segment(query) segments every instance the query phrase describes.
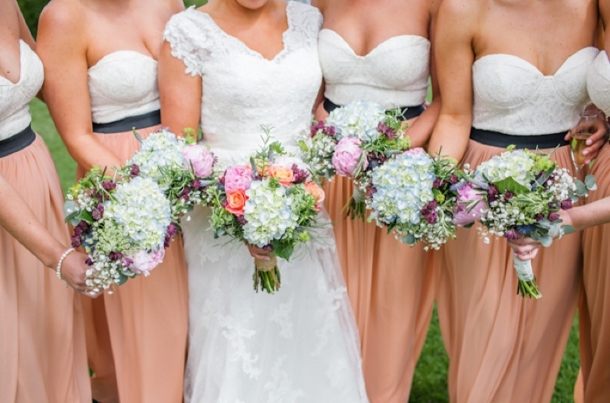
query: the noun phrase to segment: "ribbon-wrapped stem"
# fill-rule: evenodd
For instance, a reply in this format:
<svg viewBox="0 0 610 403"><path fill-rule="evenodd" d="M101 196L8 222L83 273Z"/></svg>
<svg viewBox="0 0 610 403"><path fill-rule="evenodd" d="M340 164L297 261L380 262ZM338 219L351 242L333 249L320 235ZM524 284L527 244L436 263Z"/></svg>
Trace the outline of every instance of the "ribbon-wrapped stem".
<svg viewBox="0 0 610 403"><path fill-rule="evenodd" d="M365 195L359 187L354 183L354 189L353 194L348 203L343 210L347 209L346 216L352 219L360 218L364 221L366 213Z"/></svg>
<svg viewBox="0 0 610 403"><path fill-rule="evenodd" d="M281 282L281 278L279 269L277 263L277 257L274 253L270 253L269 260L255 259L255 272L253 276L254 284L254 288L256 292L263 290L270 294L272 294L280 289Z"/></svg>
<svg viewBox="0 0 610 403"><path fill-rule="evenodd" d="M542 296L536 282L531 263L531 260L522 260L515 256L514 257L514 266L519 280L517 292L525 298L531 298L538 299L542 297Z"/></svg>

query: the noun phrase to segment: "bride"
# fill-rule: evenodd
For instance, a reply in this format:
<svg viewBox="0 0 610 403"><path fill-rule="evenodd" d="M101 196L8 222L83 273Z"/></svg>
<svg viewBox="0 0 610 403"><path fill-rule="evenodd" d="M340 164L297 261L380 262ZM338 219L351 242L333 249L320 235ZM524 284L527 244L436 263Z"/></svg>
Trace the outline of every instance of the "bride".
<svg viewBox="0 0 610 403"><path fill-rule="evenodd" d="M202 208L193 212L183 226L189 279L190 303L190 346L185 378L185 400L195 402L282 402L366 402L357 333L338 262L331 228L319 235L313 244L298 251L290 262L281 261L282 287L275 295L254 292L252 286L253 257L264 257L268 252L251 246L230 244L224 239L214 240L207 221L209 210ZM297 139L309 126L312 108L322 80L317 51L317 35L322 23L320 12L308 5L278 0L216 0L198 9L191 8L174 16L167 24L159 64L159 83L163 124L180 134L184 128L201 125L204 143L211 147L222 166L243 161L262 145L261 125L273 126L272 137L291 149L296 149Z"/></svg>

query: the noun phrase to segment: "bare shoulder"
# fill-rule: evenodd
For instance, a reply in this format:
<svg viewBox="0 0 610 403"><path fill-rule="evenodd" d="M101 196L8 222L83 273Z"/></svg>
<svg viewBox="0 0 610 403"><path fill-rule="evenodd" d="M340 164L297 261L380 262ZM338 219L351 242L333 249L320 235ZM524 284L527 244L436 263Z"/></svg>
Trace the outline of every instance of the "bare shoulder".
<svg viewBox="0 0 610 403"><path fill-rule="evenodd" d="M86 26L86 14L83 6L79 0L52 0L43 10L40 16L39 23L39 30L45 33L52 34L59 34L63 33L71 35L81 33Z"/></svg>
<svg viewBox="0 0 610 403"><path fill-rule="evenodd" d="M177 13L184 10L185 9L184 4L182 0L166 0L173 14Z"/></svg>
<svg viewBox="0 0 610 403"><path fill-rule="evenodd" d="M437 6L439 15L442 15L444 18L457 21L461 20L466 23L478 20L484 7L488 2L488 0L432 0L436 3L440 3Z"/></svg>

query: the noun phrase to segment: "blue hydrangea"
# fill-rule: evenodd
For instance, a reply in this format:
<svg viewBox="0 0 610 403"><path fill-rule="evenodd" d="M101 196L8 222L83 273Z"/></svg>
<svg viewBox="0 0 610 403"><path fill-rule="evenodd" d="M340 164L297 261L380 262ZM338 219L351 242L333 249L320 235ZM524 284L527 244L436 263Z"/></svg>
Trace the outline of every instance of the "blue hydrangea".
<svg viewBox="0 0 610 403"><path fill-rule="evenodd" d="M186 146L185 140L181 138L177 138L174 134L165 129L160 130L160 131L153 133L141 143L141 150L134 155L127 165L136 165L139 167L141 176L151 178L159 183L161 176L159 168L169 166L175 163L181 166L185 165L186 161L183 155L183 151Z"/></svg>
<svg viewBox="0 0 610 403"><path fill-rule="evenodd" d="M362 101L355 101L332 111L326 120L326 124L335 128L338 141L343 137L357 137L363 141L369 142L380 135L377 129L378 125L385 117L385 110L377 103Z"/></svg>

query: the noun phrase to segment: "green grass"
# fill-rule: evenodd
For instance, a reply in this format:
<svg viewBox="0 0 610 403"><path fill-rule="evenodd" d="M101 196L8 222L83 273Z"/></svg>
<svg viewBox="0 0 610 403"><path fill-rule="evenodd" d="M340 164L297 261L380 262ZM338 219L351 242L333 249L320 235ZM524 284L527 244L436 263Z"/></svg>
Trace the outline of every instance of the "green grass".
<svg viewBox="0 0 610 403"><path fill-rule="evenodd" d="M435 311L429 329L428 336L414 374L410 403L448 403L447 382L447 376L448 358L445 352L442 340L437 316ZM59 136L44 104L38 100L34 100L31 104L33 119L33 128L43 137L53 156L57 167L64 191L73 183L75 175L75 163L67 152L64 145ZM575 319L558 378L552 403L566 403L573 402L573 387L580 364L578 346L578 323Z"/></svg>

